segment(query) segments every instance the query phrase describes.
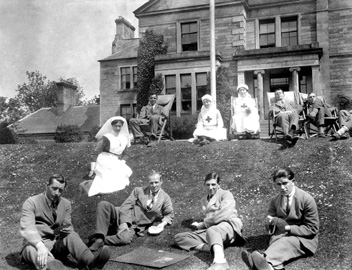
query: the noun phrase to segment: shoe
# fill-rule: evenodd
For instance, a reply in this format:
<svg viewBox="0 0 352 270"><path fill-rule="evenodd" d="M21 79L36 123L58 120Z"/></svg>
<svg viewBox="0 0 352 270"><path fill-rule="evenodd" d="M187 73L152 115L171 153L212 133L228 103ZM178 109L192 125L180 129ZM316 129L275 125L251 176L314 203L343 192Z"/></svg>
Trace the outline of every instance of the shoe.
<svg viewBox="0 0 352 270"><path fill-rule="evenodd" d="M227 261L224 263L214 263L206 270L229 270L230 268L227 262Z"/></svg>
<svg viewBox="0 0 352 270"><path fill-rule="evenodd" d="M299 138L300 137L295 137L291 140L290 145L290 147L294 147L297 142Z"/></svg>
<svg viewBox="0 0 352 270"><path fill-rule="evenodd" d="M209 143L206 139L202 139L199 143L199 146L203 146L207 144L209 144Z"/></svg>
<svg viewBox="0 0 352 270"><path fill-rule="evenodd" d="M255 267L259 270L273 270L273 269L267 262L263 255L261 255L258 251L254 251L253 253L252 251L252 259Z"/></svg>
<svg viewBox="0 0 352 270"><path fill-rule="evenodd" d="M110 248L107 246L103 246L98 249L98 250L93 252L94 256L94 258L91 264L89 266L88 264L88 269L93 269L95 268L102 269L107 262L108 262L110 258L111 252Z"/></svg>
<svg viewBox="0 0 352 270"><path fill-rule="evenodd" d="M89 244L89 249L93 252L99 250L99 248L103 247L104 246L104 242L103 239L99 238L97 238L90 246Z"/></svg>
<svg viewBox="0 0 352 270"><path fill-rule="evenodd" d="M335 141L341 139L341 135L339 133L335 133L331 136L334 137L331 139Z"/></svg>
<svg viewBox="0 0 352 270"><path fill-rule="evenodd" d="M197 138L198 139L194 139L193 144L199 144L200 142L201 141Z"/></svg>
<svg viewBox="0 0 352 270"><path fill-rule="evenodd" d="M64 264L60 261L56 259L49 261L46 266L46 269L49 270L68 270L68 268L64 266Z"/></svg>
<svg viewBox="0 0 352 270"><path fill-rule="evenodd" d="M242 259L249 269L249 270L253 270L255 269L254 267L254 263L252 258L251 253L245 250L243 250L241 254Z"/></svg>
<svg viewBox="0 0 352 270"><path fill-rule="evenodd" d="M318 133L318 136L316 137L322 138L326 138L326 135L323 133Z"/></svg>

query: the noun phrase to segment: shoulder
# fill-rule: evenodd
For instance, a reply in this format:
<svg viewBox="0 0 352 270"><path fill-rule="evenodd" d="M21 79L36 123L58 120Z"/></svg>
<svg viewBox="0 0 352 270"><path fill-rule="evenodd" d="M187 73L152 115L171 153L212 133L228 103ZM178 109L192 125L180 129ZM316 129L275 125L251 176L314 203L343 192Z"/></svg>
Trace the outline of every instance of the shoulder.
<svg viewBox="0 0 352 270"><path fill-rule="evenodd" d="M167 199L171 200L171 197L162 189L160 189L160 195L161 195Z"/></svg>
<svg viewBox="0 0 352 270"><path fill-rule="evenodd" d="M71 205L71 203L68 199L61 197L60 200L60 204L67 205Z"/></svg>
<svg viewBox="0 0 352 270"><path fill-rule="evenodd" d="M294 188L296 188L295 195L295 196L304 201L315 201L312 195L305 191L297 187Z"/></svg>
<svg viewBox="0 0 352 270"><path fill-rule="evenodd" d="M233 194L228 190L224 190L220 188L218 191L218 195L223 198L225 197L230 198L230 197L233 198Z"/></svg>
<svg viewBox="0 0 352 270"><path fill-rule="evenodd" d="M45 194L41 193L30 197L26 199L23 205L31 204L35 204L39 202L44 199L44 195Z"/></svg>

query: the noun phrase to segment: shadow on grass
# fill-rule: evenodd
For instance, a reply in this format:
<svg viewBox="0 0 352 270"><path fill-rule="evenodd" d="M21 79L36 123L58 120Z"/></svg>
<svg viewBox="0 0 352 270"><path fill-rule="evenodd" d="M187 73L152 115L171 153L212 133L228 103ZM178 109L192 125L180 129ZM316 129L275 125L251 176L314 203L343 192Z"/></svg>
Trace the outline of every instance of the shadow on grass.
<svg viewBox="0 0 352 270"><path fill-rule="evenodd" d="M259 235L255 236L251 236L246 238L247 242L243 247L248 250L250 251L259 250L265 250L268 246L270 238L270 235Z"/></svg>
<svg viewBox="0 0 352 270"><path fill-rule="evenodd" d="M21 262L20 253L18 252L14 252L16 253L11 253L6 256L5 258L8 264L8 265L21 270L28 270L35 269L35 267L28 264L24 263Z"/></svg>

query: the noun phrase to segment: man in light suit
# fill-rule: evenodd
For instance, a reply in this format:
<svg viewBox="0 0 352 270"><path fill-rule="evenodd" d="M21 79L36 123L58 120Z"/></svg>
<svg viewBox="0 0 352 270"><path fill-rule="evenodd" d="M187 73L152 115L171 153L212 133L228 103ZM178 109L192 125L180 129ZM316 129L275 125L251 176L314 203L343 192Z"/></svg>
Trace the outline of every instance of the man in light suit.
<svg viewBox="0 0 352 270"><path fill-rule="evenodd" d="M159 127L162 123L162 121L165 117L164 111L164 107L159 105L156 103L157 99L157 95L155 93L151 92L149 96L149 101L147 105L142 107L139 118L131 118L129 122L135 141L140 139L144 136L140 128L139 124L149 124L151 134L150 138L156 138Z"/></svg>
<svg viewBox="0 0 352 270"><path fill-rule="evenodd" d="M120 207L116 207L112 204L106 201L100 202L97 207L96 218L96 229L94 234L88 238L91 240L89 245L91 250L95 250L105 244L110 245L125 245L130 244L135 235L144 236L144 231L161 217L161 221L157 226L158 229L163 230L166 225L171 224L174 216L174 212L171 200L168 194L161 188L162 182L162 177L160 173L153 171L149 176L149 182L147 187L136 187ZM107 232L115 232L109 236Z"/></svg>
<svg viewBox="0 0 352 270"><path fill-rule="evenodd" d="M276 170L273 175L274 182L280 190L280 193L271 198L266 223L266 227L271 237L268 247L262 255L256 251L250 253L246 251L242 251L242 259L250 269L264 270L283 269L285 265L290 261L305 256L311 256L316 252L318 243L319 219L317 208L314 198L309 194L294 185L294 173L288 168Z"/></svg>
<svg viewBox="0 0 352 270"><path fill-rule="evenodd" d="M200 222L191 223L195 230L194 232L186 232L175 234L175 241L176 245L185 250L195 250L211 252L214 256L213 262L208 270L225 270L230 269L224 255L224 245L234 244L235 240L237 244L243 244L245 240L242 235L242 220L237 216L236 204L233 196L230 191L221 189L220 184L220 178L218 174L214 172L207 174L204 182L208 195L201 199L201 205L205 218Z"/></svg>
<svg viewBox="0 0 352 270"><path fill-rule="evenodd" d="M78 261L79 265L88 269L98 268L102 268L109 259L110 255L110 251L108 247L102 247L93 253L83 242L79 236L74 230L71 221L71 203L66 199L61 197L66 186L67 182L63 176L59 174L54 174L49 179L45 192L29 198L24 203L22 209L22 214L20 222L21 226L21 234L24 239L24 244L21 253L21 257L23 261L31 263L38 269L59 270L66 269L62 262L66 260L69 253Z"/></svg>
<svg viewBox="0 0 352 270"><path fill-rule="evenodd" d="M298 126L299 114L302 110L302 107L300 105L296 105L292 102L285 99L284 93L282 89L276 89L275 93L275 97L270 100L270 104L269 113L273 114L277 125L282 128L284 134L288 144L291 146L294 146L298 139L296 132L298 131Z"/></svg>

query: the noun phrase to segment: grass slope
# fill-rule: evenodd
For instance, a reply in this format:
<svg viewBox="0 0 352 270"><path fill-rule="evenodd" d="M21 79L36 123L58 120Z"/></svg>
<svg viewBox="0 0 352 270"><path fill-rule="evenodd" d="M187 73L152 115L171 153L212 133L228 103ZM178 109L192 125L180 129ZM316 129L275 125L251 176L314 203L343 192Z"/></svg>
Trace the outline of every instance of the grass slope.
<svg viewBox="0 0 352 270"><path fill-rule="evenodd" d="M241 260L241 249L265 249L268 239L265 234L263 223L270 197L277 192L270 176L274 169L280 166L289 165L296 174L296 184L311 193L317 201L321 224L319 246L316 256L292 262L285 270L312 269L349 269L352 264L352 256L350 252L352 245L351 218L352 190L350 182L352 178L351 168L352 156L351 140L331 142L326 139L312 139L305 141L300 139L295 148L284 149L278 144L264 140L229 142L219 142L199 148L186 142L163 142L151 149L140 144L130 147L130 158L128 162L133 171L130 187L115 194L89 198L78 193L77 187L88 170L94 143L35 145L0 145L0 201L1 205L0 220L1 231L0 248L0 269L31 269L26 265L21 263L18 258L22 240L19 231L19 223L22 204L27 197L42 192L45 188L45 181L54 172L62 173L69 178L69 186L64 196L72 201L73 209L72 217L75 229L85 241L94 229L96 204L102 200L107 200L117 205L121 204L134 187L144 185L147 181L146 176L151 169L160 170L164 176L163 187L172 198L176 215L173 226L168 226L161 236L155 237L148 236L136 238L130 246L120 247L113 247L113 257L122 254L141 246L182 253L184 252L173 247L173 237L176 233L188 230L187 225L192 220L201 219L198 202L204 194L203 181L206 174L213 170L219 173L223 180L222 187L231 190L236 200L238 210L244 221L244 233L249 242L243 247L228 247L225 253L231 266L235 269L243 270L247 268ZM198 252L191 252L191 258L166 269L206 269L212 261L210 254ZM104 269L148 269L140 267L109 262Z"/></svg>

